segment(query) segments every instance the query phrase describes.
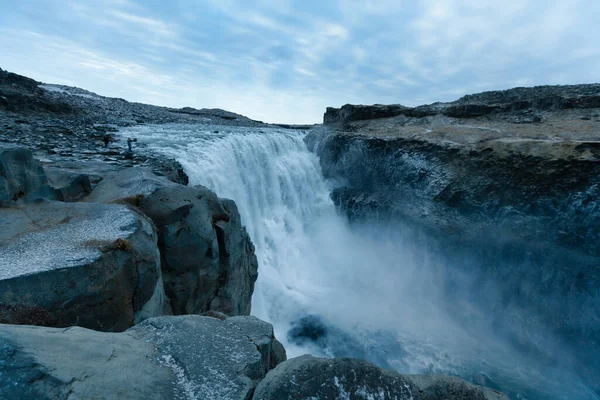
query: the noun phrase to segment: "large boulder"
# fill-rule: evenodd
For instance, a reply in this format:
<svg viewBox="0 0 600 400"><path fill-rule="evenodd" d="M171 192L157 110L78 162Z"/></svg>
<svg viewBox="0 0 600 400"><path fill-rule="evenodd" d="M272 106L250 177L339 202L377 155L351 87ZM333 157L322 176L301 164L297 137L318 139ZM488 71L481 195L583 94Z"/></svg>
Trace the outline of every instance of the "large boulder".
<svg viewBox="0 0 600 400"><path fill-rule="evenodd" d="M19 205L0 209L0 316L0 323L27 324L63 327L74 325L105 331L121 331L146 318L171 313L163 291L156 234L150 220L122 205L67 203L44 201L35 204Z"/></svg>
<svg viewBox="0 0 600 400"><path fill-rule="evenodd" d="M204 187L189 187L177 185L158 189L143 198L140 209L156 223L159 234L158 244L161 251L163 276L167 295L170 299L174 314L190 314L208 311L218 311L230 315L246 315L250 314L251 298L257 276L258 263L254 251L254 247L245 229L242 225L239 213L233 201L218 198L215 193Z"/></svg>
<svg viewBox="0 0 600 400"><path fill-rule="evenodd" d="M57 200L64 201L76 201L92 192L92 182L95 177L84 173L75 172L60 168L46 167L45 170L49 185L53 188Z"/></svg>
<svg viewBox="0 0 600 400"><path fill-rule="evenodd" d="M0 149L0 203L15 201L26 197L33 200L37 198L45 198L54 199L54 191L49 185L44 170L38 160L34 159L32 152L28 149L19 147L7 146L3 145Z"/></svg>
<svg viewBox="0 0 600 400"><path fill-rule="evenodd" d="M261 343L265 350L276 341L272 334L272 326L253 317L239 317L222 320L216 318L196 316L152 318L122 333L103 333L80 328L60 329L26 326L0 325L0 398L13 399L89 399L93 398L114 399L202 399L207 400L250 399L257 384L270 368L256 343Z"/></svg>
<svg viewBox="0 0 600 400"><path fill-rule="evenodd" d="M429 400L451 399L456 400L509 400L506 396L499 392L471 384L458 378L443 376L421 376L401 375L395 372L379 368L363 360L345 358L325 359L305 355L282 363L276 368L270 371L257 387L253 399L258 400L298 399L366 399Z"/></svg>
<svg viewBox="0 0 600 400"><path fill-rule="evenodd" d="M90 195L85 198L85 202L112 202L126 198L133 198L137 196L142 196L150 194L158 188L169 187L174 187L178 185L164 177L156 175L151 169L143 167L137 167L123 169L117 172L109 173L103 179L94 189Z"/></svg>

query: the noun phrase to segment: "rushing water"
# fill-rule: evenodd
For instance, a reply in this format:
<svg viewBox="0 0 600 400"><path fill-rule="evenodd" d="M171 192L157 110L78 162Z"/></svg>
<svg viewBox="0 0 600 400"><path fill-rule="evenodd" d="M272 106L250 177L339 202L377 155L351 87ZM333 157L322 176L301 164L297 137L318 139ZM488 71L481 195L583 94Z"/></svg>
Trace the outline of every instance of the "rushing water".
<svg viewBox="0 0 600 400"><path fill-rule="evenodd" d="M400 226L350 225L336 210L329 196L333 183L324 180L317 157L306 150L303 133L285 130L215 127L209 128L191 125L168 125L131 128L121 133L127 137L135 137L154 151L173 157L183 165L192 185L201 184L213 189L219 196L234 199L255 245L259 264L259 274L252 306L252 314L273 324L277 336L284 344L290 357L309 352L321 356L356 356L404 373L441 373L457 375L495 387L521 399L597 399L596 395L584 386L578 377L562 365L549 366L520 353L486 327L486 316L470 301L453 298L451 304L445 295L448 276L453 275L453 284L469 281L469 277L452 272L447 263L426 246L426 241ZM448 307L460 307L473 323L458 322L448 311Z"/></svg>

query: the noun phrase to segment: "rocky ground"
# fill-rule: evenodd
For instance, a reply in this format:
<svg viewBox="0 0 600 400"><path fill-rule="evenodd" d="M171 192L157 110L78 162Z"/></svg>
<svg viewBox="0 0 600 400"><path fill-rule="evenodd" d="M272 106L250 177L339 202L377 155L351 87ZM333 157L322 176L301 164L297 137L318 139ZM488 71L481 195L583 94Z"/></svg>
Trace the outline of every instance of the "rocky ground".
<svg viewBox="0 0 600 400"><path fill-rule="evenodd" d="M0 70L0 398L21 399L279 399L283 389L289 399L311 398L484 399L505 399L503 394L455 378L440 376L403 376L358 360L301 358L287 361L284 347L275 339L271 325L248 316L258 269L253 243L243 226L235 203L201 186L190 187L180 164L116 143L112 134L120 127L146 123L186 123L261 126L265 124L220 110L169 109L106 98L75 88L44 84Z"/></svg>
<svg viewBox="0 0 600 400"><path fill-rule="evenodd" d="M218 109L198 109L189 108L175 109L131 102L121 99L104 97L78 88L41 83L29 78L5 71L0 69L0 142L20 144L36 150L36 154L43 159L56 160L72 159L86 161L100 161L121 166L145 165L177 182L186 183L186 178L180 165L173 161L154 155L150 157L141 151L127 153L127 147L115 139L114 134L119 128L141 124L187 123L210 125L245 126L259 127L268 125L237 114Z"/></svg>

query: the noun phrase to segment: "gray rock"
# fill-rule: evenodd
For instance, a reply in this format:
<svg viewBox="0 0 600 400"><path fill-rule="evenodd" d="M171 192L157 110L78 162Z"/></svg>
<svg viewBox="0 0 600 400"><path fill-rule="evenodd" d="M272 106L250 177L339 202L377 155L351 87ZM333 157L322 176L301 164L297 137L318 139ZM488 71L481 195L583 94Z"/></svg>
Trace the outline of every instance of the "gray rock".
<svg viewBox="0 0 600 400"><path fill-rule="evenodd" d="M208 400L249 399L256 385L269 369L254 342L257 337L262 343L262 333L273 330L270 325L251 317L221 320L215 318L196 316L152 318L122 333L101 333L80 328L58 329L26 326L0 325L0 398L21 399L88 399L92 398L117 399L202 399Z"/></svg>
<svg viewBox="0 0 600 400"><path fill-rule="evenodd" d="M230 315L246 315L250 313L251 300L258 267L253 245L245 229L241 224L239 213L233 201L220 199L209 189L202 187L175 186L158 189L143 199L141 208L155 223L159 232L159 247L161 251L163 276L167 295L171 300L173 311L176 315L217 311Z"/></svg>
<svg viewBox="0 0 600 400"><path fill-rule="evenodd" d="M91 180L89 175L70 171L58 168L45 168L45 170L49 183L54 189L55 194L58 200L63 201L75 201L92 192Z"/></svg>
<svg viewBox="0 0 600 400"><path fill-rule="evenodd" d="M84 199L87 202L111 202L140 195L148 195L158 188L167 187L174 187L177 185L164 177L159 176L153 173L151 169L141 167L135 168L127 168L106 176L94 189L92 193Z"/></svg>
<svg viewBox="0 0 600 400"><path fill-rule="evenodd" d="M443 399L464 400L508 400L506 396L498 392L472 385L458 378L442 376L407 376L379 368L363 360L345 358L325 359L305 355L284 362L268 373L257 387L253 399L258 400L291 399L356 399L439 400Z"/></svg>
<svg viewBox="0 0 600 400"><path fill-rule="evenodd" d="M262 321L255 317L238 316L227 319L228 322L244 331L251 340L256 346L262 357L262 361L265 373L287 359L285 348L275 337L272 325Z"/></svg>
<svg viewBox="0 0 600 400"><path fill-rule="evenodd" d="M0 322L5 323L44 325L61 327L75 325L106 331L121 331L148 317L171 313L162 286L156 235L151 222L141 215L121 205L47 202L36 204L18 205L0 210Z"/></svg>
<svg viewBox="0 0 600 400"><path fill-rule="evenodd" d="M0 148L0 202L8 202L17 200L26 197L31 200L39 198L47 198L54 199L54 192L48 185L47 179L43 169L38 160L34 159L31 150L24 148L4 146Z"/></svg>

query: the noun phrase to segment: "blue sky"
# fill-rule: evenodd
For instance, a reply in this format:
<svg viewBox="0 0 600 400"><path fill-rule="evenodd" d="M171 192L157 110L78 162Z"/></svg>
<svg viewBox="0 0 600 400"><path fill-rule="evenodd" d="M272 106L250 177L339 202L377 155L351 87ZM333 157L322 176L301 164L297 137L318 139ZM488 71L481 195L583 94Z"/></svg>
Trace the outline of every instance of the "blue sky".
<svg viewBox="0 0 600 400"><path fill-rule="evenodd" d="M47 82L78 86L104 95L160 105L223 108L269 122L304 123L320 122L325 108L350 103L397 103L411 105L456 99L463 94L518 86L600 82L600 0L317 0L97 0L0 0L0 67Z"/></svg>

